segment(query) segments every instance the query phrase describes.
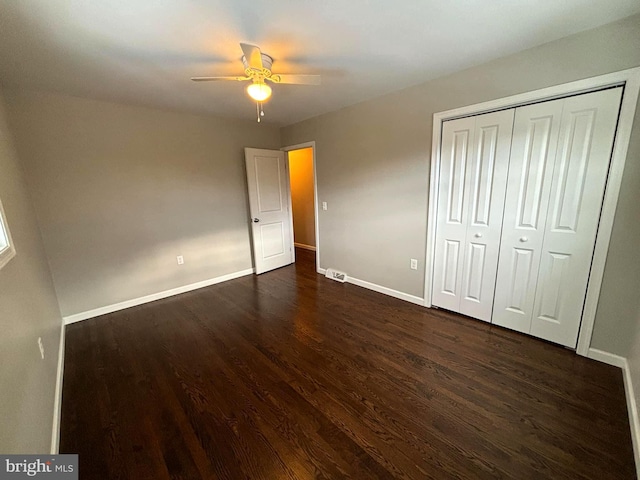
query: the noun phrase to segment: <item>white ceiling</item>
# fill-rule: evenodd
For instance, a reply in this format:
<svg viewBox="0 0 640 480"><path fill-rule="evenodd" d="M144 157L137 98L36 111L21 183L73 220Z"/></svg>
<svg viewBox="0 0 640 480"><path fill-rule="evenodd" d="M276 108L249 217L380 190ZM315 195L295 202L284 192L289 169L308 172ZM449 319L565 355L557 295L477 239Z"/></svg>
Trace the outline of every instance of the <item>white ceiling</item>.
<svg viewBox="0 0 640 480"><path fill-rule="evenodd" d="M209 0L0 0L0 82L4 85L58 91L74 95L250 119L255 118L255 107L244 93L244 85L236 82L194 83L188 78L195 75L242 75L240 42L254 43L274 58L274 71L281 73L322 73L323 83L320 87L275 85L272 100L265 106L266 122L289 124L456 71L640 12L639 0Z"/></svg>

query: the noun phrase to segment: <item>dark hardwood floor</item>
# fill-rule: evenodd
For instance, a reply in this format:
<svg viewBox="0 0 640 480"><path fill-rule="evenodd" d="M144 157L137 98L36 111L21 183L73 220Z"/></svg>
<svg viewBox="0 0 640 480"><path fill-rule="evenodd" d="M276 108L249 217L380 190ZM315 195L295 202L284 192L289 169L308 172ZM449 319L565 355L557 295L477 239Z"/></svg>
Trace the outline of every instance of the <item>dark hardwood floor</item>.
<svg viewBox="0 0 640 480"><path fill-rule="evenodd" d="M350 285L333 282L315 273L312 252L297 251L297 264L256 277L250 276L69 326L66 337L61 453L80 453L80 479L270 479L413 478L614 479L636 478L621 370L578 356L568 350L478 321L441 311L430 310Z"/></svg>

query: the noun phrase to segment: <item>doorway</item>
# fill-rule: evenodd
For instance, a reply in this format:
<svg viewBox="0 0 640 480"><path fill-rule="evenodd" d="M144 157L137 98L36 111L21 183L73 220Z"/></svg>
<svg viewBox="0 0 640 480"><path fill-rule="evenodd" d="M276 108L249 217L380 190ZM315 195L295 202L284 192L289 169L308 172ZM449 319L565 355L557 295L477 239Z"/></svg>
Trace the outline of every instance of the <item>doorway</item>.
<svg viewBox="0 0 640 480"><path fill-rule="evenodd" d="M245 159L249 205L252 251L255 273L260 274L294 263L296 259L296 246L308 265L315 264L314 270L320 274L317 194L315 141L276 150L245 148ZM296 223L299 232L294 240L294 211L292 193L292 181L296 205ZM294 173L290 176L290 166L293 166Z"/></svg>
<svg viewBox="0 0 640 480"><path fill-rule="evenodd" d="M315 141L283 148L287 155L287 164L289 176L294 238L294 245L299 255L315 254L315 271L319 268L318 220Z"/></svg>

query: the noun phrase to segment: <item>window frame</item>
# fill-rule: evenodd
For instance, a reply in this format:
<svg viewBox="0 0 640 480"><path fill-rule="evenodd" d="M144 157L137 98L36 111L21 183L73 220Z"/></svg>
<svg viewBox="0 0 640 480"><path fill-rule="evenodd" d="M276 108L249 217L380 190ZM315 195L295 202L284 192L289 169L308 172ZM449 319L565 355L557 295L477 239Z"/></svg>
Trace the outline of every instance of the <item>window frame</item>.
<svg viewBox="0 0 640 480"><path fill-rule="evenodd" d="M6 240L7 245L4 249L0 251L0 269L2 269L16 254L15 246L14 245L9 227L7 218L1 200L0 201L0 237L3 237L3 240Z"/></svg>

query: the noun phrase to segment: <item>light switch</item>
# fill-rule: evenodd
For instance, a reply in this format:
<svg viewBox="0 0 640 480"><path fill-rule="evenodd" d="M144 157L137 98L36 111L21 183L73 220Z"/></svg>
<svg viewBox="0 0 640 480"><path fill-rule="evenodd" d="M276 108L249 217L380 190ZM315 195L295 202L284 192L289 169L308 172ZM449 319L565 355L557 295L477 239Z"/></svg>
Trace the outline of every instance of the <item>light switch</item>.
<svg viewBox="0 0 640 480"><path fill-rule="evenodd" d="M322 208L325 212L327 209L327 202L322 202Z"/></svg>

